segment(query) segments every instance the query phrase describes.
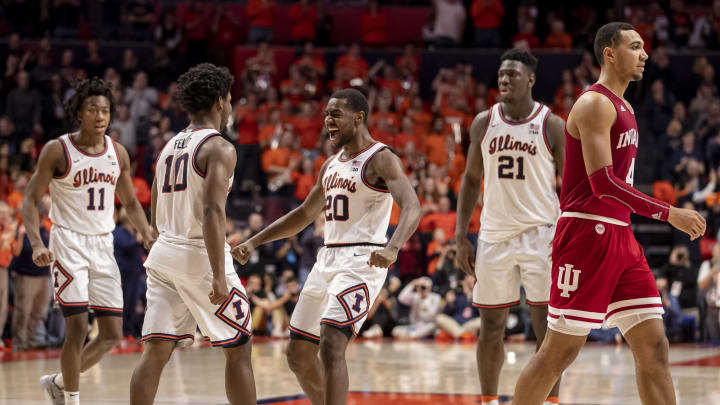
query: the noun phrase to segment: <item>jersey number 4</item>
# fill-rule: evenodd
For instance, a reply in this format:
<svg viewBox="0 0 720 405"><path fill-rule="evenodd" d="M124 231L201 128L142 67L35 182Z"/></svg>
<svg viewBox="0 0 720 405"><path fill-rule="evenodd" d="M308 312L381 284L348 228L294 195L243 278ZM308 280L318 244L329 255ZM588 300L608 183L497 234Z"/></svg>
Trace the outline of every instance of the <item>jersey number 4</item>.
<svg viewBox="0 0 720 405"><path fill-rule="evenodd" d="M347 196L342 194L333 196L326 196L325 217L326 221L346 221L349 217L349 201Z"/></svg>
<svg viewBox="0 0 720 405"><path fill-rule="evenodd" d="M498 166L498 178L503 179L512 179L525 180L524 169L524 158L522 157L513 158L512 156L501 156L497 159L500 164ZM513 174L515 163L517 160L517 171Z"/></svg>
<svg viewBox="0 0 720 405"><path fill-rule="evenodd" d="M165 174L163 184L161 191L165 193L184 191L187 187L187 175L188 161L189 157L188 153L182 153L176 160L174 155L168 156L165 160ZM171 175L171 170L173 166L173 160L174 162L174 184L170 185Z"/></svg>

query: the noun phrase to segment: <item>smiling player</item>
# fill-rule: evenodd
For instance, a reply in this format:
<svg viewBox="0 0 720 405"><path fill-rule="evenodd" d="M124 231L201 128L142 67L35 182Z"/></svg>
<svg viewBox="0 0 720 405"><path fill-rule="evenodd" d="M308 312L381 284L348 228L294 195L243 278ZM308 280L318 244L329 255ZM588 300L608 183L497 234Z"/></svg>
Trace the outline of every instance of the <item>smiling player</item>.
<svg viewBox="0 0 720 405"><path fill-rule="evenodd" d="M340 405L346 403L349 384L345 353L349 340L358 333L385 281L388 267L396 261L399 249L415 231L420 219L420 205L416 194L404 172L399 158L385 145L373 139L367 129L368 103L364 95L353 88L334 92L325 108L325 123L331 143L340 151L324 164L317 182L302 204L232 251L234 257L243 264L247 262L252 250L263 244L297 234L324 212L326 221L324 231L325 246L319 250L316 263L308 277L290 321L291 338L287 351L289 365L313 405ZM401 215L397 229L388 244L386 238L393 198L401 208Z"/></svg>

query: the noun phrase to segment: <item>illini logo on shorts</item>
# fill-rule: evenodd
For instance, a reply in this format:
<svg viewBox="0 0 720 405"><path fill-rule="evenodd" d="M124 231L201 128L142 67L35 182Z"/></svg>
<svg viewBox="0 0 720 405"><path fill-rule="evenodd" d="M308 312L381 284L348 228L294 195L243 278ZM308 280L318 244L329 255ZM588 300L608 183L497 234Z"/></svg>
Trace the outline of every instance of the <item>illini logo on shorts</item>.
<svg viewBox="0 0 720 405"><path fill-rule="evenodd" d="M573 265L567 263L564 267L562 266L559 267L559 271L557 283L557 288L562 290L561 297L570 297L569 293L577 290L579 282L579 278L581 270L577 269L573 269Z"/></svg>

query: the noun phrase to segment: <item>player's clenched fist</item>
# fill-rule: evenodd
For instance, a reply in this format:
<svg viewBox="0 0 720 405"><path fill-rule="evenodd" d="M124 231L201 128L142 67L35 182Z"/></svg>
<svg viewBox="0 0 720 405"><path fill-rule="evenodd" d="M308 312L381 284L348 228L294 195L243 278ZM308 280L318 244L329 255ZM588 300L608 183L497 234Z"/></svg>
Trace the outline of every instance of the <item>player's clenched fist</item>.
<svg viewBox="0 0 720 405"><path fill-rule="evenodd" d="M246 242L238 245L231 249L231 254L234 259L243 265L246 264L254 248Z"/></svg>
<svg viewBox="0 0 720 405"><path fill-rule="evenodd" d="M209 298L212 304L219 305L223 303L227 298L229 294L228 291L226 277L225 279L224 275L221 277L213 278L212 285L212 289L209 294Z"/></svg>
<svg viewBox="0 0 720 405"><path fill-rule="evenodd" d="M398 249L394 247L385 247L385 248L375 251L371 253L370 258L368 262L369 265L383 268L387 268L394 263L397 259Z"/></svg>
<svg viewBox="0 0 720 405"><path fill-rule="evenodd" d="M673 207L671 206L669 211L668 220L669 223L676 228L690 235L692 241L704 235L706 228L706 221L698 212L693 210Z"/></svg>
<svg viewBox="0 0 720 405"><path fill-rule="evenodd" d="M48 266L53 262L54 258L53 253L47 248L43 247L34 250L32 257L34 263L39 267L44 267Z"/></svg>

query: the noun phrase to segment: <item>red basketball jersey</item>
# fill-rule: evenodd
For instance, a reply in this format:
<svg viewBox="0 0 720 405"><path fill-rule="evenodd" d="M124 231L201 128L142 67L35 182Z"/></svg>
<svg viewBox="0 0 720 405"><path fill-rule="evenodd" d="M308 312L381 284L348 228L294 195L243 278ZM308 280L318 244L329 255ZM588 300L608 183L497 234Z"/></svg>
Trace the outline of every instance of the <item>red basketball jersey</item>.
<svg viewBox="0 0 720 405"><path fill-rule="evenodd" d="M565 212L576 212L604 216L628 223L630 219L631 208L623 209L609 204L594 196L588 176L583 158L581 142L569 134L566 126L565 130L566 142L565 162L563 171L562 186L560 198L561 210ZM622 100L603 85L596 83L585 90L601 93L612 102L617 112L617 118L610 131L610 137L612 152L612 162L614 175L632 186L633 182L635 160L637 153L639 135L635 115L625 104Z"/></svg>

